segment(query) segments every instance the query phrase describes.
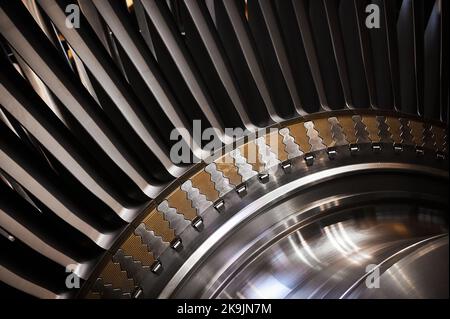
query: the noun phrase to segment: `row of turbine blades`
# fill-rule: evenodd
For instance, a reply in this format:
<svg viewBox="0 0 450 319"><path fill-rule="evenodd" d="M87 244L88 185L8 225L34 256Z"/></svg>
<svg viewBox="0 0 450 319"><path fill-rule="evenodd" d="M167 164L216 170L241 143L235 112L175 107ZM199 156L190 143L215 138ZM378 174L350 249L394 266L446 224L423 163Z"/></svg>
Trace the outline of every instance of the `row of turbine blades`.
<svg viewBox="0 0 450 319"><path fill-rule="evenodd" d="M78 275L86 279L98 259L115 241L120 233L167 185L189 169L189 165L177 165L171 161L170 150L176 141L169 137L177 127L194 156L203 157L205 142L192 142L193 120L200 120L203 128L214 127L219 140L226 144L231 141L224 128L241 127L250 131L307 114L342 109L362 108L385 109L415 114L427 118L448 122L449 95L448 0L200 0L10 0L0 2L0 250L0 288L6 284L41 297L59 297L68 291L65 285L65 266L73 264ZM379 7L379 28L368 29L366 7L371 2ZM66 23L69 13L74 18L72 26Z"/></svg>

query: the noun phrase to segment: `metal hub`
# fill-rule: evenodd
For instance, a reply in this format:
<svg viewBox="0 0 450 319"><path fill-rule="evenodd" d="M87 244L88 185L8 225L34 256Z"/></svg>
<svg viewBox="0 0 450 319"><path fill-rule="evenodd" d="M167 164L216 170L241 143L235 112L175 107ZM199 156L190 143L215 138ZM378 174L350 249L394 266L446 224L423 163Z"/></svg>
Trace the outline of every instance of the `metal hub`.
<svg viewBox="0 0 450 319"><path fill-rule="evenodd" d="M447 199L445 193L447 182L447 162L439 159L440 145L429 143L434 148L419 154L416 143L404 140L395 144L396 135L391 133L396 124L407 132L415 119L394 119L387 114L365 112L358 114L345 112L329 117L318 116L281 125L279 131L292 136L294 144L299 145L305 138L310 148L300 156L290 156L288 144L283 140L275 161L266 160L258 171L241 175L237 161L222 165L220 156L211 164L200 165L169 188L145 212L142 220L113 256L104 269L110 270L114 264L130 274L134 284L126 291L109 289L104 283L105 270L98 276L87 296L94 297L98 294L113 297L124 296L171 298L316 298L395 297L442 296L448 293L448 287L429 284L447 275L422 265L439 261L441 270L445 269L445 247L448 235ZM156 272L140 263L138 247L128 244L137 240L147 249L154 249L152 264L159 267ZM416 269L405 278L416 290L399 285L395 290L394 282L399 275L396 270L399 265ZM390 281L383 290L364 289L367 279L376 274L382 282ZM358 123L369 123L376 120L374 134L370 134L370 127L365 125L359 132L356 128ZM298 126L316 130L317 134L298 135ZM260 146L254 150L261 152L263 145L255 141L246 141L239 149L245 149L251 142ZM327 141L323 121L335 132ZM207 174L209 183L195 183L201 174ZM182 243L182 248L177 250L168 244L176 240ZM410 141L422 141L425 135L411 136ZM383 130L377 129L387 122L391 124ZM195 215L184 214L194 208ZM357 143L351 143L352 133ZM216 197L205 196L216 192ZM398 137L407 135L398 131ZM235 177L234 184L228 183Z"/></svg>
<svg viewBox="0 0 450 319"><path fill-rule="evenodd" d="M0 295L46 298L333 298L448 297L448 138L449 100L449 1L376 0L371 3L360 0L11 0L0 2ZM236 140L234 130L246 133Z"/></svg>

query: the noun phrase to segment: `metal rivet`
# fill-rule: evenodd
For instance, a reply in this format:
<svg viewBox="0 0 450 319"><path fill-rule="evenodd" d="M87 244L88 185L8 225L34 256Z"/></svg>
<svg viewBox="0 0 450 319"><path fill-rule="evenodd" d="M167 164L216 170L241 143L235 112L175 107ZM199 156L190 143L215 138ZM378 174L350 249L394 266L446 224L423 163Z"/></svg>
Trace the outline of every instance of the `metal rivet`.
<svg viewBox="0 0 450 319"><path fill-rule="evenodd" d="M422 156L424 155L424 151L423 147L419 146L417 146L416 149L416 155L418 156Z"/></svg>
<svg viewBox="0 0 450 319"><path fill-rule="evenodd" d="M162 272L163 268L161 263L158 259L157 261L155 261L151 267L151 271L156 274L160 274Z"/></svg>
<svg viewBox="0 0 450 319"><path fill-rule="evenodd" d="M139 299L140 297L141 295L142 297L143 292L142 288L138 288L133 294L132 298L135 299Z"/></svg>
<svg viewBox="0 0 450 319"><path fill-rule="evenodd" d="M372 143L372 149L375 153L379 153L382 149L382 148L381 144L377 143Z"/></svg>
<svg viewBox="0 0 450 319"><path fill-rule="evenodd" d="M292 165L290 161L288 160L283 162L282 161L281 166L285 173L290 173L291 171Z"/></svg>
<svg viewBox="0 0 450 319"><path fill-rule="evenodd" d="M170 244L171 248L172 248L176 251L180 251L182 248L183 247L182 242L180 238L175 238Z"/></svg>
<svg viewBox="0 0 450 319"><path fill-rule="evenodd" d="M358 145L354 144L350 144L349 148L352 155L357 153L359 150L359 149Z"/></svg>
<svg viewBox="0 0 450 319"><path fill-rule="evenodd" d="M307 165L309 166L313 165L314 161L314 156L310 154L309 155L305 155L304 159Z"/></svg>
<svg viewBox="0 0 450 319"><path fill-rule="evenodd" d="M395 143L394 142L393 148L394 146L394 151L397 153L399 153L403 151L403 146L401 144Z"/></svg>
<svg viewBox="0 0 450 319"><path fill-rule="evenodd" d="M337 153L336 149L332 148L329 148L327 151L327 153L330 160L331 158L331 160L336 158Z"/></svg>
<svg viewBox="0 0 450 319"><path fill-rule="evenodd" d="M220 199L216 201L213 206L214 206L215 209L219 212L223 212L224 208L225 208L224 201L223 199Z"/></svg>
<svg viewBox="0 0 450 319"><path fill-rule="evenodd" d="M243 183L237 186L236 187L236 192L241 196L245 196L247 193L247 187L245 183Z"/></svg>
<svg viewBox="0 0 450 319"><path fill-rule="evenodd" d="M269 180L269 174L265 173L260 174L262 173L258 174L258 178L261 183L267 183Z"/></svg>
<svg viewBox="0 0 450 319"><path fill-rule="evenodd" d="M197 216L192 222L192 226L198 231L204 230L202 229L204 228L203 219L201 217Z"/></svg>

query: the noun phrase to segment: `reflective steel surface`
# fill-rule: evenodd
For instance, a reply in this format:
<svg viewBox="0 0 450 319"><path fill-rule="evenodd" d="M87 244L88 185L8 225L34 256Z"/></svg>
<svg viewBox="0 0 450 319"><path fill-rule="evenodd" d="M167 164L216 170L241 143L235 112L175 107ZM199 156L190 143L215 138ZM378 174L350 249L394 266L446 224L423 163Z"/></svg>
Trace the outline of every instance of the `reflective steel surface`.
<svg viewBox="0 0 450 319"><path fill-rule="evenodd" d="M449 46L449 0L410 1L321 0L0 0L0 295L43 298L89 298L96 299L171 298L425 298L448 297L448 200ZM65 280L72 275L80 279L76 289ZM378 8L379 20L366 9Z"/></svg>
<svg viewBox="0 0 450 319"><path fill-rule="evenodd" d="M237 230L212 252L204 252L207 256L175 293L173 296L182 298L187 295L204 298L389 298L448 298L448 221L445 211L408 203L387 204L382 201L350 209L325 211L321 213L304 211L295 213L266 229L259 229L259 240L244 243L260 218L283 213L279 210L286 210L287 205L292 206L303 204L294 197L256 217L245 227Z"/></svg>
<svg viewBox="0 0 450 319"><path fill-rule="evenodd" d="M339 298L343 297L358 298L367 297L371 298L382 297L398 298L419 297L442 297L448 295L448 287L441 287L437 292L433 284L436 280L441 281L448 277L448 234L436 237L436 234L443 234L447 231L440 220L426 220L428 213L424 214L422 222L407 213L377 211L374 216L364 216L364 209L361 209L362 214L354 211L348 213L356 217L339 221L318 220L289 234L257 254L254 259L246 260L244 267L239 270L220 292L216 293L218 298ZM375 271L366 280L362 280L371 268L381 264L378 285L374 279ZM447 259L447 264L439 262ZM436 269L433 264L439 265Z"/></svg>

